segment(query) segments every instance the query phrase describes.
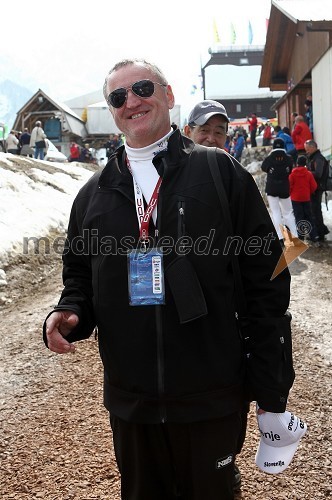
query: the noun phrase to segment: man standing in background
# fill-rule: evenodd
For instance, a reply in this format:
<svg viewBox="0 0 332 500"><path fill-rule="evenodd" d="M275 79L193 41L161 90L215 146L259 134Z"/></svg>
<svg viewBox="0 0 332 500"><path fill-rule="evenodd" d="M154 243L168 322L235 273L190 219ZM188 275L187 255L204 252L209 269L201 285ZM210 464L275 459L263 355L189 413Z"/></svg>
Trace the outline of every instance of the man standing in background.
<svg viewBox="0 0 332 500"><path fill-rule="evenodd" d="M20 138L21 150L20 154L23 156L33 156L34 151L33 150L30 146L30 141L31 135L29 132L28 128L24 128L24 132L22 134Z"/></svg>
<svg viewBox="0 0 332 500"><path fill-rule="evenodd" d="M196 105L190 113L188 119L188 124L184 128L185 135L190 138L196 143L208 147L216 147L223 149L225 144L229 120L225 107L219 102L211 100L204 100Z"/></svg>
<svg viewBox="0 0 332 500"><path fill-rule="evenodd" d="M322 197L326 186L326 182L328 174L328 163L326 159L320 151L317 144L314 140L307 140L304 144L305 151L308 159L308 170L312 173L317 184L317 189L311 196L311 205L313 216L317 231L318 238L317 241L324 242L325 237L330 231L324 223L322 211Z"/></svg>
<svg viewBox="0 0 332 500"><path fill-rule="evenodd" d="M304 145L306 141L312 139L312 135L309 128L302 115L298 115L295 119L295 125L293 130L291 134L292 139L297 152L297 156L301 155L306 154L305 146Z"/></svg>
<svg viewBox="0 0 332 500"><path fill-rule="evenodd" d="M18 154L19 139L17 137L14 130L10 130L12 131L8 134L6 141L6 148L8 153L15 154L15 155Z"/></svg>
<svg viewBox="0 0 332 500"><path fill-rule="evenodd" d="M45 142L46 135L41 125L41 121L36 121L36 124L32 131L30 139L30 147L35 148L34 154L34 158L38 160L38 156L42 161L44 158L44 149L46 145Z"/></svg>
<svg viewBox="0 0 332 500"><path fill-rule="evenodd" d="M258 124L257 116L256 113L252 113L251 116L251 118L247 117L247 121L249 122L249 129L250 135L251 147L257 147L256 136Z"/></svg>

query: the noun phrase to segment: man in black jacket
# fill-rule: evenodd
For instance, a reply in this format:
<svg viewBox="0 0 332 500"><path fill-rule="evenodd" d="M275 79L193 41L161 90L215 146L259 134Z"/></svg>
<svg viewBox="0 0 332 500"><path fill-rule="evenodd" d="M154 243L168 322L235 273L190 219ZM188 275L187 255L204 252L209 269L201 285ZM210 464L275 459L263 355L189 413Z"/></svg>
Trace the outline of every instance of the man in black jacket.
<svg viewBox="0 0 332 500"><path fill-rule="evenodd" d="M235 235L227 231L215 185L207 167L207 148L196 145L171 127L169 111L174 105L174 94L164 75L156 66L141 60L125 60L115 65L105 79L104 93L117 127L125 134L126 142L113 155L103 171L96 173L79 192L73 204L63 260L64 287L59 303L44 323L44 339L50 349L58 354L75 351L73 342L88 338L97 326L99 347L104 367L104 403L110 414L115 452L121 476L121 498L133 500L164 500L179 499L202 500L233 500L233 466L241 425L240 413L248 395L259 404L260 412L284 412L294 376L288 314L290 277L287 269L270 281L281 253L273 225L252 176L227 154L217 150L217 160L232 216ZM246 302L246 316L239 323L231 261L234 244L237 252ZM246 367L242 336L249 339L250 356Z"/></svg>
<svg viewBox="0 0 332 500"><path fill-rule="evenodd" d="M324 223L322 211L322 196L325 188L328 172L328 165L327 161L318 148L317 143L313 140L307 140L304 145L308 160L308 170L312 172L317 184L317 189L311 196L311 204L313 216L318 236L318 241L324 241L326 235L330 232Z"/></svg>

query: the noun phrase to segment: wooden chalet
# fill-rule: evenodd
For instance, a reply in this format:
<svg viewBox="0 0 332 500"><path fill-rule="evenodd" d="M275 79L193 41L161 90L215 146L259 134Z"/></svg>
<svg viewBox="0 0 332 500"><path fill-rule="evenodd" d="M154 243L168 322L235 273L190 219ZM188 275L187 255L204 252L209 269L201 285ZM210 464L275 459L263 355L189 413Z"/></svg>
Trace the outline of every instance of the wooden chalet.
<svg viewBox="0 0 332 500"><path fill-rule="evenodd" d="M304 103L308 96L312 95L314 138L325 157L331 158L332 152L332 6L331 0L319 0L305 2L296 0L272 0L266 42L262 64L259 87L268 87L273 91L283 91L287 92L274 105L280 126L292 127L291 113L296 112L301 115L305 114Z"/></svg>
<svg viewBox="0 0 332 500"><path fill-rule="evenodd" d="M44 131L49 139L55 144L58 149L68 156L69 154L69 142L74 141L81 142L87 135L85 121L74 112L65 104L57 102L44 93L40 88L17 113L17 117L14 123L13 129L23 131L25 127L31 132L35 125L36 121L40 120Z"/></svg>

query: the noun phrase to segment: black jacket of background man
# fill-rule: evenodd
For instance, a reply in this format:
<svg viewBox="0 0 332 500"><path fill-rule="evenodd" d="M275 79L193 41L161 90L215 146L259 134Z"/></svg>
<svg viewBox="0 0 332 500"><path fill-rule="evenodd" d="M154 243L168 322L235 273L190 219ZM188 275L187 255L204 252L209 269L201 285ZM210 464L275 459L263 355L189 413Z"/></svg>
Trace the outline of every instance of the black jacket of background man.
<svg viewBox="0 0 332 500"><path fill-rule="evenodd" d="M248 317L242 335L250 337L249 375L245 376L244 349L235 314L234 297L234 284L227 245L227 234L216 190L207 163L205 147L196 145L177 130L170 137L167 152L160 153L152 160L163 179L159 194L157 226L164 246L185 234L191 238L193 245L186 257L195 269L205 297L208 314L182 325L166 278L166 305L129 307L126 249L137 245L139 231L134 198L133 179L126 165L124 147L119 148L102 171L95 174L79 192L73 204L69 225L67 247L63 256L65 286L57 309L71 309L79 315L80 323L67 338L73 342L87 338L97 324L100 353L104 367L104 404L111 413L125 420L145 423L186 422L217 418L242 409L245 400L244 381L249 380L252 397L267 411L281 412L285 410L288 393L294 379L289 331L290 318L284 315L289 305L290 276L287 269L271 281L270 279L281 253L279 242L269 215L253 178L237 161L230 159L224 151L218 150L218 163L229 201L236 235L243 241L239 257L247 304ZM166 269L180 252L171 245L164 258ZM83 238L86 246L85 251L73 248ZM154 228L151 222L151 235Z"/></svg>
<svg viewBox="0 0 332 500"><path fill-rule="evenodd" d="M266 184L265 191L267 195L277 197L284 199L290 196L289 176L292 170L293 164L292 158L284 149L276 148L270 152L268 156L263 161L261 167L263 171L267 173Z"/></svg>
<svg viewBox="0 0 332 500"><path fill-rule="evenodd" d="M326 182L328 174L328 163L326 159L318 148L314 153L308 156L308 170L311 171L317 183L317 190L324 191L326 188Z"/></svg>

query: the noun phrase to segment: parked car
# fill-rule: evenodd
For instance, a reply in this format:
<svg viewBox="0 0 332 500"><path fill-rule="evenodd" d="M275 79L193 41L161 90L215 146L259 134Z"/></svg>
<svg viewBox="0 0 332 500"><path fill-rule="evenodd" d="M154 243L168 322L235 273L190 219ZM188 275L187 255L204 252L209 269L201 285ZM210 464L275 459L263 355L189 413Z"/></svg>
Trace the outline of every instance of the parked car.
<svg viewBox="0 0 332 500"><path fill-rule="evenodd" d="M58 162L64 162L68 161L67 157L63 153L59 151L55 145L48 139L45 139L46 145L47 145L46 152L44 158L44 160Z"/></svg>
<svg viewBox="0 0 332 500"><path fill-rule="evenodd" d="M263 142L263 130L261 133L256 136L256 142L258 147L262 146Z"/></svg>

